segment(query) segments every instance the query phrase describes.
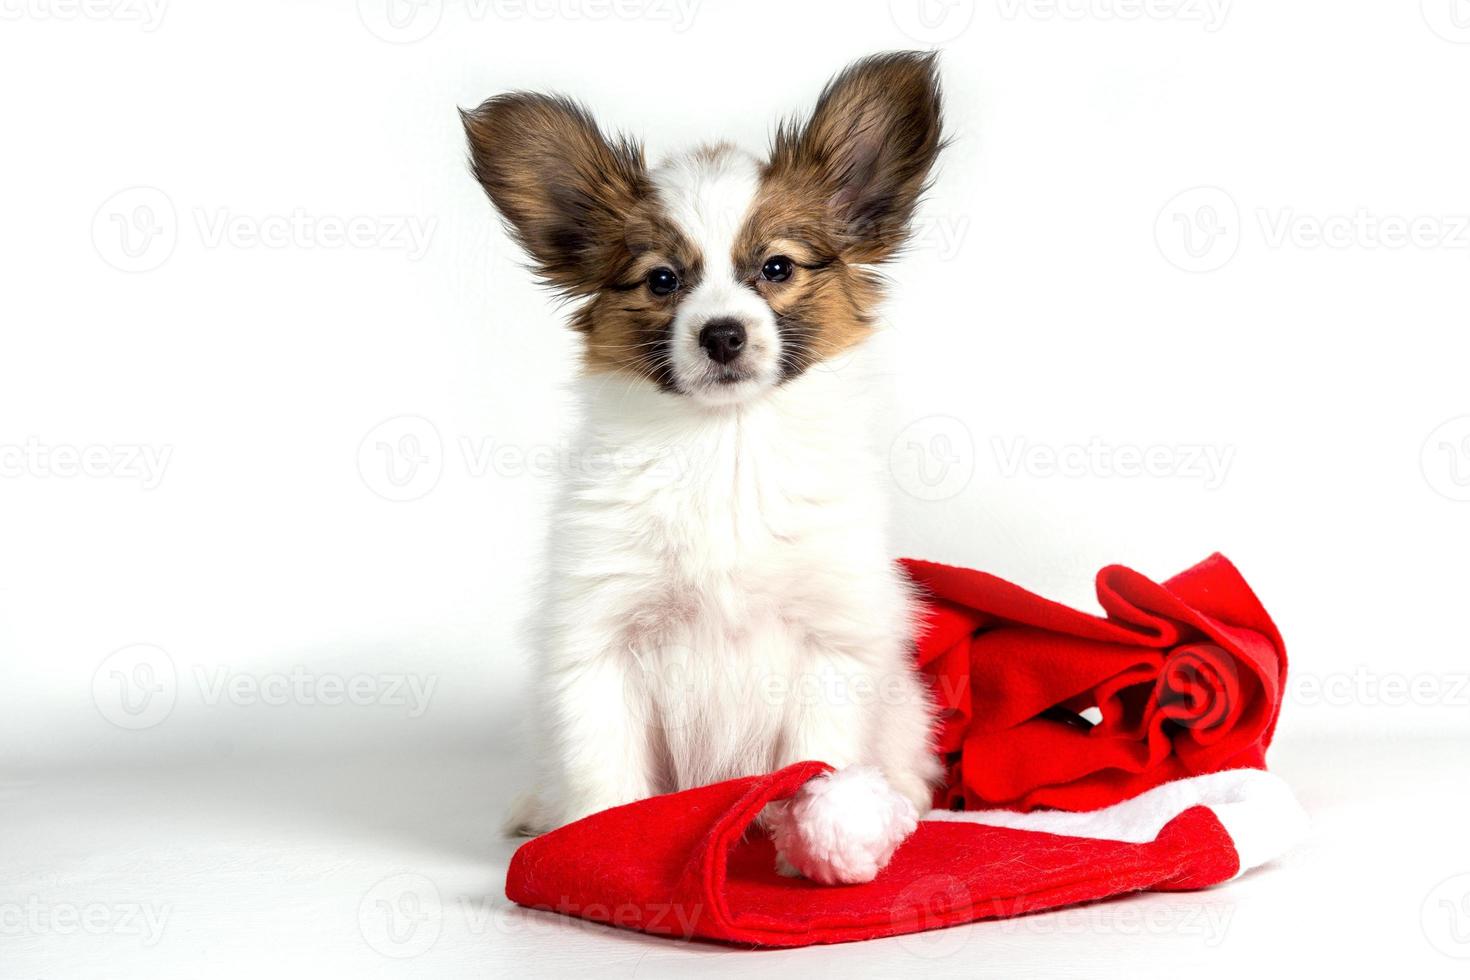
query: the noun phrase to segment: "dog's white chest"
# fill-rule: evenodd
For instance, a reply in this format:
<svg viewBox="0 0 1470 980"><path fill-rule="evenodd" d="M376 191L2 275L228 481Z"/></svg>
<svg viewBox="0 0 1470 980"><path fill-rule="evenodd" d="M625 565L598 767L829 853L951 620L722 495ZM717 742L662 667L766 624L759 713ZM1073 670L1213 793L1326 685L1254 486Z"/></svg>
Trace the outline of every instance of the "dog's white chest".
<svg viewBox="0 0 1470 980"><path fill-rule="evenodd" d="M657 465L633 465L572 489L559 548L576 592L567 598L584 614L593 609L626 639L618 647L634 669L627 698L654 732L675 789L767 770L801 699L824 697L825 656L885 639L903 627L902 592L883 547L881 500L864 434L850 430L847 417L809 399L831 396L832 379L818 378L757 411L643 428L625 414L590 433L604 444L623 441L625 460L657 459Z"/></svg>

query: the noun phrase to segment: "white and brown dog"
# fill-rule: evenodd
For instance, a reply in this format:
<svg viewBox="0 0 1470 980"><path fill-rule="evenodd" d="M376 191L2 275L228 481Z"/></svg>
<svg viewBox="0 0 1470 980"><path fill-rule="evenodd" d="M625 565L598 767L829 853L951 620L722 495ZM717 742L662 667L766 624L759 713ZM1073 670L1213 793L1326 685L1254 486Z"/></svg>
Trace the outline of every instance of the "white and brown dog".
<svg viewBox="0 0 1470 980"><path fill-rule="evenodd" d="M861 347L872 332L882 281L873 269L900 249L942 143L939 89L933 55L894 52L857 62L826 86L809 121L780 126L766 160L724 144L703 147L648 169L637 143L606 138L585 110L564 98L518 92L492 98L464 116L475 174L546 282L578 303L571 322L586 344L578 457L611 460L570 477L554 512L547 592L538 616L545 788L515 814L516 829L536 833L618 804L814 759L838 768L763 816L777 843L782 870L830 883L871 880L927 808L939 767L930 745L932 708L911 660L911 596L884 543L885 500L858 379L823 363Z"/></svg>

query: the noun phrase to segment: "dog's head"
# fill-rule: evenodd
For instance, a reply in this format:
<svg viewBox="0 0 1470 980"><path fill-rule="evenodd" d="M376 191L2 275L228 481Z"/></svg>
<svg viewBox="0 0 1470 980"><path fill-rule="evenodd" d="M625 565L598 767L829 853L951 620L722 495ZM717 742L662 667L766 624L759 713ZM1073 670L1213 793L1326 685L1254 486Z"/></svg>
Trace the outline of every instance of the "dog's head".
<svg viewBox="0 0 1470 980"><path fill-rule="evenodd" d="M766 161L724 144L704 147L648 169L638 143L605 137L586 110L565 98L525 93L502 94L463 114L474 173L547 283L578 302L572 325L583 334L589 370L623 372L706 404L730 404L752 398L855 344L870 331L881 282L871 267L891 257L908 238L910 222L941 144L940 95L933 54L893 53L860 60L829 83L809 120L780 126Z"/></svg>

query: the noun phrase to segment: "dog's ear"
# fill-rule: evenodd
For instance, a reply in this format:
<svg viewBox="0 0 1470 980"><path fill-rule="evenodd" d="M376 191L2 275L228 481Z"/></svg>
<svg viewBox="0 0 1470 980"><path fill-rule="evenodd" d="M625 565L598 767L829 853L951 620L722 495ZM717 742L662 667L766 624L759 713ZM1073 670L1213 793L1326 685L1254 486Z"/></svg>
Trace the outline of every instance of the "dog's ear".
<svg viewBox="0 0 1470 980"><path fill-rule="evenodd" d="M647 175L641 148L634 141L606 139L584 107L564 98L528 93L511 93L490 99L472 111L460 111L468 138L472 170L546 282L571 295L588 295L611 280L622 255L627 217L647 188Z"/></svg>
<svg viewBox="0 0 1470 980"><path fill-rule="evenodd" d="M897 52L868 57L852 65L826 86L810 119L803 126L791 122L777 129L770 166L775 178L795 184L808 181L820 187L846 258L857 262L879 262L891 256L907 239L913 213L943 142L941 130L941 95L933 53Z"/></svg>

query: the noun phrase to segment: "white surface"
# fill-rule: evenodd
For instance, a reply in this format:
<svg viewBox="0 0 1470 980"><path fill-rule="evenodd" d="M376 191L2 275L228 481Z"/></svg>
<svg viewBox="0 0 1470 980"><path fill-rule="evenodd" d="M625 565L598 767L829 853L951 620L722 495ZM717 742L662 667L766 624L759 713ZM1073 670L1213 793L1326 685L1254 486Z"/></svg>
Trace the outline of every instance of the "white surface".
<svg viewBox="0 0 1470 980"><path fill-rule="evenodd" d="M1470 949L1470 917L1438 904L1470 895L1470 846L1462 832L1470 772L1462 747L1446 740L1416 742L1402 749L1339 739L1282 744L1274 760L1314 817L1314 835L1289 856L1219 888L1199 893L1139 895L1074 909L881 941L794 951L748 951L650 938L507 905L501 889L512 844L497 840L488 814L500 801L506 778L487 747L433 748L341 762L64 772L8 780L0 791L6 827L0 846L5 875L0 911L22 901L39 910L38 926L16 931L5 918L0 977L316 976L687 976L692 969L718 976L768 976L819 971L845 976L1271 977L1296 972L1433 977L1463 976ZM388 938L383 900L398 908L405 891L423 895L416 929L398 919L397 943ZM104 907L100 927L61 934L65 908ZM131 907L147 908L163 926L155 933L124 919Z"/></svg>
<svg viewBox="0 0 1470 980"><path fill-rule="evenodd" d="M423 1L390 31L385 0L67 3L0 3L0 473L0 902L163 902L176 911L156 947L30 929L0 934L0 976L237 973L665 972L692 961L712 971L824 966L873 975L908 950L898 944L753 957L621 936L506 912L473 930L458 902L497 896L507 850L490 837L511 790L526 663L518 630L543 532L575 348L466 173L456 108L510 87L561 89L589 101L607 124L647 136L652 154L702 138L762 147L776 116L806 108L835 69L868 51L941 42L952 137L912 256L893 269L892 405L876 438L893 449L894 551L986 568L1054 597L1088 604L1094 570L1115 560L1163 577L1218 549L1237 561L1281 624L1294 659L1280 763L1318 819L1317 836L1298 859L1204 896L1158 896L1061 917L978 929L938 968L1007 977L1027 964L1053 974L1213 972L1220 964L1366 965L1405 976L1447 966L1420 929L1420 911L1463 913L1470 859L1462 843L1470 708L1464 597L1470 594L1470 331L1466 316L1470 47L1462 0L1185 3L1022 2L886 3L641 2L616 8ZM381 957L360 940L355 915L365 889L399 870L428 875L451 908L433 950L404 964ZM1221 943L1186 934L1181 918L1202 907L1232 914ZM1155 475L1118 476L1115 466L1151 449ZM1104 917L1160 909L1162 927ZM1190 256L1212 215L1224 233ZM1387 228L1412 222L1420 240L1396 243Z"/></svg>

